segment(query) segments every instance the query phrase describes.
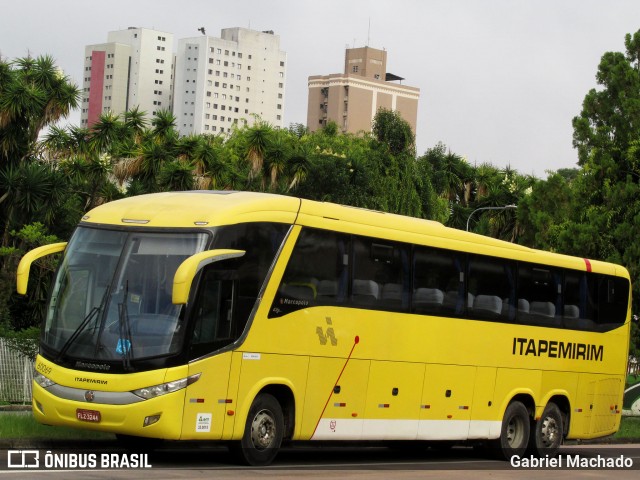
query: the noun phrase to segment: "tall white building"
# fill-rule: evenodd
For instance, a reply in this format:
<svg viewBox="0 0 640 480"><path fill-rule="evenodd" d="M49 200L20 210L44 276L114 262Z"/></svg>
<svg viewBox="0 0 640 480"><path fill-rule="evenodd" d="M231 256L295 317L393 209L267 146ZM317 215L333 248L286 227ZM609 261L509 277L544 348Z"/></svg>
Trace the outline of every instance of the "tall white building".
<svg viewBox="0 0 640 480"><path fill-rule="evenodd" d="M136 106L150 117L161 109L172 110L173 98L172 85L174 60L173 51L173 34L149 29L131 27L125 30L108 32L107 43L85 46L85 53L81 125L86 128L96 122L100 114L110 111L119 114Z"/></svg>
<svg viewBox="0 0 640 480"><path fill-rule="evenodd" d="M185 135L195 133L225 133L230 131L234 125L253 124L256 116L277 127L283 127L285 96L286 66L286 53L280 50L280 38L271 31L260 32L243 28L229 28L221 30L221 38L202 36L179 40L176 60L174 98L174 112L180 134Z"/></svg>

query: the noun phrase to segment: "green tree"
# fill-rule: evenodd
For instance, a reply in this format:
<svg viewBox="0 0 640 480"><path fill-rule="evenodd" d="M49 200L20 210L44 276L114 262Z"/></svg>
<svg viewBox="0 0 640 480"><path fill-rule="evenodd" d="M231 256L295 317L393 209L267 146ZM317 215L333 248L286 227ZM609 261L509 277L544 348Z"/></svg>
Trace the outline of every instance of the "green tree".
<svg viewBox="0 0 640 480"><path fill-rule="evenodd" d="M415 136L409 123L402 118L399 112L380 108L374 117L372 127L372 133L377 140L387 146L391 154L396 156L405 153L415 157Z"/></svg>
<svg viewBox="0 0 640 480"><path fill-rule="evenodd" d="M637 278L640 273L640 248L637 241L637 227L640 217L640 31L625 36L625 52L607 52L602 56L596 76L599 88L590 90L585 97L580 114L573 119L574 134L573 139L583 171L576 184L574 216L558 236L558 249L562 251L581 250L582 255L621 263L629 269L632 278ZM640 285L636 282L633 287L634 313L640 306ZM636 354L640 351L640 340L636 334L632 347Z"/></svg>

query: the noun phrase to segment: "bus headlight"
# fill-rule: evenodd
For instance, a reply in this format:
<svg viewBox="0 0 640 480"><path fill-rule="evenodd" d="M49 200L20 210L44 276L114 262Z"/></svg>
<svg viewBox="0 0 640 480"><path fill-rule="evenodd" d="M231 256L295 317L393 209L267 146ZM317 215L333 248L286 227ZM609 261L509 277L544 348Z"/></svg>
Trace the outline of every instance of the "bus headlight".
<svg viewBox="0 0 640 480"><path fill-rule="evenodd" d="M132 393L144 399L150 399L169 393L175 392L184 388L196 382L200 377L201 373L200 373L181 379L139 389L133 390Z"/></svg>
<svg viewBox="0 0 640 480"><path fill-rule="evenodd" d="M55 384L53 381L41 373L37 371L34 371L33 379L37 384L43 388L47 388Z"/></svg>

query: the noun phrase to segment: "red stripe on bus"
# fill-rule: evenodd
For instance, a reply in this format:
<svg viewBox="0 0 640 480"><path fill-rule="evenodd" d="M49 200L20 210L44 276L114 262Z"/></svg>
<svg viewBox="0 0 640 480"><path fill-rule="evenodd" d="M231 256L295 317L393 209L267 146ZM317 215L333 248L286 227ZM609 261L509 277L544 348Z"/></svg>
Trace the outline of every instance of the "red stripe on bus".
<svg viewBox="0 0 640 480"><path fill-rule="evenodd" d="M592 272L592 266L589 260L585 258L584 261L586 265L587 272Z"/></svg>

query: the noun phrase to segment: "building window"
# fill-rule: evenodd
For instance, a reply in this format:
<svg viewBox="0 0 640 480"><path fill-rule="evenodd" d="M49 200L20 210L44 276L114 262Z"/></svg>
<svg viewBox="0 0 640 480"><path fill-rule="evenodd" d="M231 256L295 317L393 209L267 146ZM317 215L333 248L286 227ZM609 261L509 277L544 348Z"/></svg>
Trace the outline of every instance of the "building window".
<svg viewBox="0 0 640 480"><path fill-rule="evenodd" d="M352 72L355 73L357 73L359 69L359 66L358 65L354 65L352 68Z"/></svg>
<svg viewBox="0 0 640 480"><path fill-rule="evenodd" d="M285 63L284 61L280 61L280 66L283 67L284 67Z"/></svg>

